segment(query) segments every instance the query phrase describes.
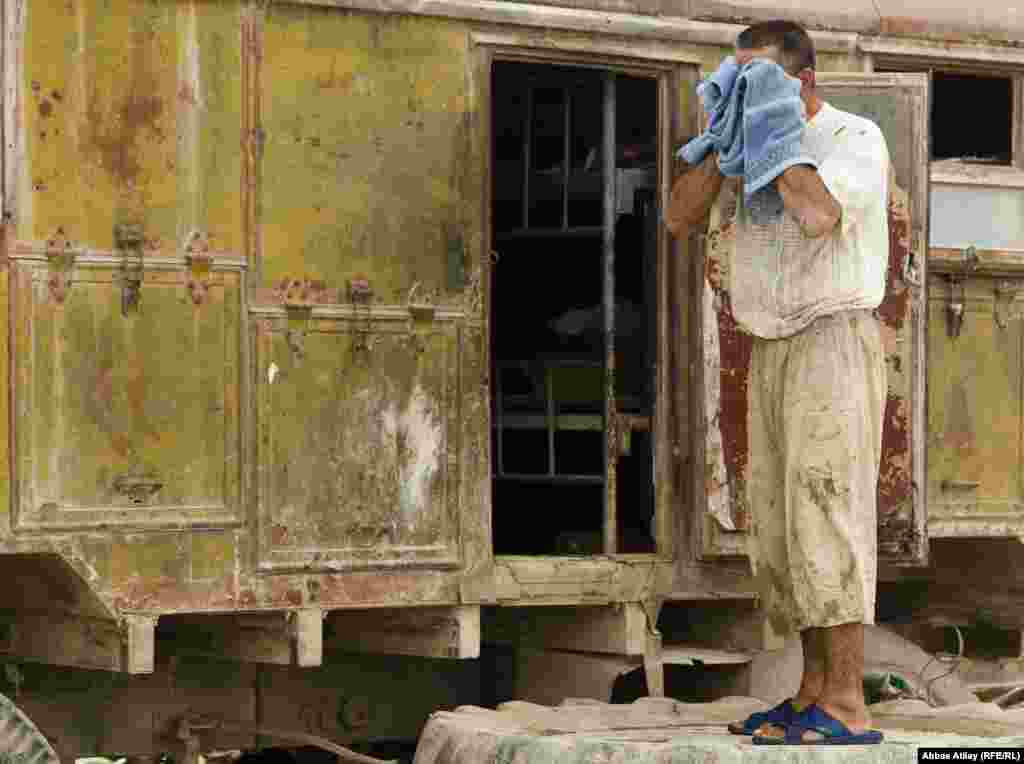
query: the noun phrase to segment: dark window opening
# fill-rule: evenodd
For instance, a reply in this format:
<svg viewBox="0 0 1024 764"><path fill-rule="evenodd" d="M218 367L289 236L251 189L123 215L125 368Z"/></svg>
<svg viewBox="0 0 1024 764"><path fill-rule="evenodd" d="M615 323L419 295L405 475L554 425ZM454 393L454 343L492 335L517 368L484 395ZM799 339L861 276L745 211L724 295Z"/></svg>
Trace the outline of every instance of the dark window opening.
<svg viewBox="0 0 1024 764"><path fill-rule="evenodd" d="M492 433L494 553L501 555L579 555L654 552L654 395L657 234L655 207L658 96L656 80L572 67L498 61L493 68L493 247L497 255L492 287ZM606 217L604 108L614 106L614 215ZM614 394L606 395L605 304L614 304ZM616 549L603 549L610 482L615 484ZM605 225L614 233L614 291L610 291L605 272ZM613 411L620 435L611 459L605 411Z"/></svg>
<svg viewBox="0 0 1024 764"><path fill-rule="evenodd" d="M977 163L1008 164L1012 163L1013 82L1011 78L935 72L933 76L931 134L932 138L932 160L954 159Z"/></svg>

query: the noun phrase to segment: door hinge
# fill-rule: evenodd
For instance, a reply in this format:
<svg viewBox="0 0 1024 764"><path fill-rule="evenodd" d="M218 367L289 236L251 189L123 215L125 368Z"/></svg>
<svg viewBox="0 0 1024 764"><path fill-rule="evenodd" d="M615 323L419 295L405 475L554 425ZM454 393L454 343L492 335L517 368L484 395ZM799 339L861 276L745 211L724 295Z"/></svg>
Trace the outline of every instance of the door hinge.
<svg viewBox="0 0 1024 764"><path fill-rule="evenodd" d="M189 270L187 288L193 303L197 306L201 305L206 300L210 285L213 261L209 239L205 234L199 231L194 231L189 238L185 246L185 257Z"/></svg>
<svg viewBox="0 0 1024 764"><path fill-rule="evenodd" d="M46 242L46 254L50 269L50 274L47 283L51 295L56 303L62 304L65 300L73 281L72 275L76 257L76 253L64 232L63 228L58 228L54 236Z"/></svg>

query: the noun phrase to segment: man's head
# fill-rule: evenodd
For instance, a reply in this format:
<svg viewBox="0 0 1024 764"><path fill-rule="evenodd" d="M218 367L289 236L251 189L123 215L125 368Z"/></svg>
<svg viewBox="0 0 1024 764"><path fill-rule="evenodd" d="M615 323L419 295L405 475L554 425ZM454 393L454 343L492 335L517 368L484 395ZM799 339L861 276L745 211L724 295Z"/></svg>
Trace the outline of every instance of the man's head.
<svg viewBox="0 0 1024 764"><path fill-rule="evenodd" d="M803 84L802 93L805 100L813 93L815 86L816 55L813 42L804 28L793 22L777 20L756 24L745 29L738 35L736 43L736 58L739 63L745 63L752 58L769 58L776 61L788 74L801 80Z"/></svg>

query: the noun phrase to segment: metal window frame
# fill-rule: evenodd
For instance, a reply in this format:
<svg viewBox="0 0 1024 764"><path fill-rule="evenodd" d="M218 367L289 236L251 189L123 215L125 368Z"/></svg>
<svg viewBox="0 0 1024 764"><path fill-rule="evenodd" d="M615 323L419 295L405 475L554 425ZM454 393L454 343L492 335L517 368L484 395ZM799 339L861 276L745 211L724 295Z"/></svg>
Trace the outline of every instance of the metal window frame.
<svg viewBox="0 0 1024 764"><path fill-rule="evenodd" d="M673 87L681 82L680 68L695 68L699 62L678 54L662 59L641 54L636 57L625 53L627 49L615 40L589 39L584 46L576 39L563 48L550 36L482 31L471 34L478 53L476 74L482 81L477 90L487 101L484 136L484 157L488 191L484 201L485 236L492 238L491 181L493 176L492 133L490 122L490 78L494 63L508 61L595 69L607 73L602 112L615 111L615 89L607 84L616 75L647 77L657 81L657 183L659 208L664 209L668 202L668 182L672 174L671 141L685 115L678 114L670 102ZM655 552L638 555L619 552L616 482L618 432L607 424L618 420L614 395L614 294L615 148L614 119L611 130L603 130L604 180L602 242L606 387L604 418L606 440L603 556L675 559L674 519L669 517L668 502L660 499L655 485ZM676 460L671 457L676 440L669 432L668 410L674 397L666 380L668 343L682 339L667 337L673 329L666 320L669 283L666 266L673 245L665 231L660 230L657 243L657 285L658 297L656 326L658 355L654 384L653 418L655 476L672 485L671 497L679 501L683 495L676 492Z"/></svg>

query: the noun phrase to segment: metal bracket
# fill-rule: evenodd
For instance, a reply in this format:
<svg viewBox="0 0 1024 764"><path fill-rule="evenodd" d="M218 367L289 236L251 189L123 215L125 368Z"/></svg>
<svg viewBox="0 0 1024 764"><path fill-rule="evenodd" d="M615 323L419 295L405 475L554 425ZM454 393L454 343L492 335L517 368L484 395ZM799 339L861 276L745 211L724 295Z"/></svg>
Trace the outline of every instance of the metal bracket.
<svg viewBox="0 0 1024 764"><path fill-rule="evenodd" d="M163 487L163 482L151 475L135 474L125 474L116 477L113 483L114 490L117 494L126 498L134 505L139 506L149 504L158 491Z"/></svg>
<svg viewBox="0 0 1024 764"><path fill-rule="evenodd" d="M76 256L69 240L65 235L63 228L58 228L54 236L46 241L46 254L50 267L50 274L47 283L51 295L56 303L60 304L64 302L72 284L72 273L75 262Z"/></svg>
<svg viewBox="0 0 1024 764"><path fill-rule="evenodd" d="M980 481L970 481L962 480L944 479L941 483L940 487L943 492L967 491L979 489L980 485Z"/></svg>
<svg viewBox="0 0 1024 764"><path fill-rule="evenodd" d="M126 318L129 314L138 312L140 300L144 269L143 247L144 239L141 226L137 224L127 223L115 225L114 237L118 250L123 253L121 275L122 297L121 301L122 313Z"/></svg>
<svg viewBox="0 0 1024 764"><path fill-rule="evenodd" d="M189 276L187 287L193 303L198 306L205 302L209 289L213 262L213 258L210 252L210 245L208 237L199 231L194 231L190 237L185 247L186 258L189 268Z"/></svg>
<svg viewBox="0 0 1024 764"><path fill-rule="evenodd" d="M1008 324L1010 308L1016 298L1022 287L1020 282L1008 280L998 281L995 287L994 316L997 325L1001 328L1006 328Z"/></svg>

